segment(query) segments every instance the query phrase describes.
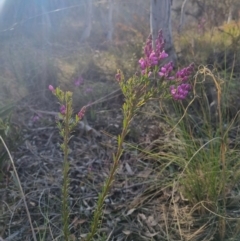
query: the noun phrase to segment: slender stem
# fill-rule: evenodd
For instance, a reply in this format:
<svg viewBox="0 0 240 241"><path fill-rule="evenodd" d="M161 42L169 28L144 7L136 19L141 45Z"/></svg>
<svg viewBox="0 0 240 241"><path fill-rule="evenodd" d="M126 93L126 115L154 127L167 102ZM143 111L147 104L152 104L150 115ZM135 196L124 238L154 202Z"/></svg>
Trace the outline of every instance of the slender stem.
<svg viewBox="0 0 240 241"><path fill-rule="evenodd" d="M69 107L67 102L66 109L66 114L64 126L64 135L63 150L64 154L63 171L63 189L62 194L63 198L62 209L63 229L63 230L65 241L68 241L69 239L69 214L68 195L68 191L69 181L68 176L69 172L68 153L68 149L69 129Z"/></svg>
<svg viewBox="0 0 240 241"><path fill-rule="evenodd" d="M104 203L104 201L106 198L114 180L114 179L121 155L122 155L123 147L123 143L126 136L127 135L128 127L131 121L132 117L132 113L130 113L126 118L126 123L127 123L124 129L123 129L119 139L117 151L115 157L114 155L113 165L111 168L109 176L106 181L104 185L103 189L99 196L97 207L95 211L94 216L92 223L91 230L87 237L86 241L91 241L96 233L97 231L98 226L99 222L101 216Z"/></svg>
<svg viewBox="0 0 240 241"><path fill-rule="evenodd" d="M6 149L8 154L13 167L14 172L19 186L20 191L25 207L28 218L30 225L34 241L37 241L36 235L34 230L30 214L27 204L26 200L21 184L16 168L13 160L8 148L7 148L6 144L1 136L0 137L0 138L5 148Z"/></svg>

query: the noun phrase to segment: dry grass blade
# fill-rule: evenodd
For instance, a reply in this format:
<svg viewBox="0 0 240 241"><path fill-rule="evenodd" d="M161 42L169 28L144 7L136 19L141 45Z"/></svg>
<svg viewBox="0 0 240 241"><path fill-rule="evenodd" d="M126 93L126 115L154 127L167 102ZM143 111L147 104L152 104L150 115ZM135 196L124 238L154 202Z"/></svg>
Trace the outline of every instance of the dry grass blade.
<svg viewBox="0 0 240 241"><path fill-rule="evenodd" d="M1 136L0 137L0 138L8 154L13 167L14 173L15 175L19 186L20 192L22 196L25 207L27 214L31 229L34 241L37 241L35 232L33 226L29 210L27 205L26 200L21 184L16 168L12 157L10 153L8 148L7 148L6 144Z"/></svg>

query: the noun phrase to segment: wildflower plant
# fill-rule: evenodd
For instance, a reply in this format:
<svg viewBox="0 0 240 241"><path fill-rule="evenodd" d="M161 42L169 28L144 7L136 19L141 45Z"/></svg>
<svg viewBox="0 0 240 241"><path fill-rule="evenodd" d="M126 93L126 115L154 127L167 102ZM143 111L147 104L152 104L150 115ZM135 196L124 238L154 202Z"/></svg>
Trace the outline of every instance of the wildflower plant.
<svg viewBox="0 0 240 241"><path fill-rule="evenodd" d="M59 129L60 136L63 138L63 142L60 146L62 150L64 155L63 166L63 175L62 198L62 214L63 230L64 240L68 241L70 236L69 225L69 206L68 199L69 193L68 195L69 179L68 175L69 173L69 164L68 159L69 149L68 144L70 139L70 135L79 122L83 117L85 113L86 107L83 107L74 118L72 118L73 114L72 103L72 92L67 91L67 92L62 91L59 87L55 89L52 85L49 85L49 89L58 99L60 103L60 109L57 120L57 125Z"/></svg>
<svg viewBox="0 0 240 241"><path fill-rule="evenodd" d="M123 152L123 145L125 138L129 131L131 123L140 108L152 99L165 98L171 97L175 100L182 100L186 98L191 89L191 85L188 82L193 70L193 64L190 65L174 74L174 67L172 62L162 65L161 61L169 56L164 49L164 40L162 34L160 30L158 36L155 42L155 50L152 45L152 38L150 35L144 48L144 56L139 61L140 71L127 80L126 81L123 74L119 69L115 77L121 89L125 99L122 109L123 113L123 122L122 131L118 138L118 146L116 152L113 156L113 163L110 169L109 175L106 180L99 196L90 231L86 238L87 241L93 240L97 232L100 221L105 200L114 181L119 162ZM73 114L72 105L72 93L68 91L64 92L59 88L55 88L50 85L49 89L58 99L60 103L59 120L57 124L63 141L61 148L64 154L63 171L62 210L63 232L65 240L69 240L70 231L68 226L69 222L69 215L68 192L69 181L68 174L69 170L68 155L69 152L68 145L70 134L76 126L79 120L82 119L87 107L83 107L73 120L72 116ZM76 80L75 85L80 86L80 81Z"/></svg>
<svg viewBox="0 0 240 241"><path fill-rule="evenodd" d="M101 193L100 193L90 232L86 239L88 241L93 240L98 228L102 214L102 210L104 205L104 202L114 181L119 162L123 152L123 145L125 138L129 131L131 123L138 110L149 101L156 98L167 98L171 96L176 100L182 100L187 97L187 95L191 89L191 86L188 82L190 76L193 70L193 64L190 65L174 74L173 69L173 63L170 62L162 67L160 62L168 56L164 49L164 40L162 35L162 31L160 31L156 40L156 46L154 51L152 44L152 36L149 37L144 48L144 56L139 61L140 73L136 73L134 76L127 80L126 81L123 74L119 69L115 77L125 98L125 100L122 108L123 114L122 132L118 137L118 145L116 153L113 156L113 164L110 170L109 176L106 180ZM169 88L174 81L175 85Z"/></svg>

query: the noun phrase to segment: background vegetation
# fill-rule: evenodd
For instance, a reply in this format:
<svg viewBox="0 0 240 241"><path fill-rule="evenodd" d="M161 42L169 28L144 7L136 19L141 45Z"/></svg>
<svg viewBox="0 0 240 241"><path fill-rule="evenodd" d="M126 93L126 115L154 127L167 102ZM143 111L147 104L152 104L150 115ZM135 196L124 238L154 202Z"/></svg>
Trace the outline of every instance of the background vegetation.
<svg viewBox="0 0 240 241"><path fill-rule="evenodd" d="M149 33L150 0L113 0L113 16L109 21L110 2L93 0L90 37L83 38L83 33L89 25L88 4L83 0L40 0L27 1L21 0L0 1L0 132L12 154L32 220L37 240L63 240L60 217L62 156L60 147L61 139L55 125L55 117L59 108L58 103L52 96L48 89L49 84L73 92L73 110L76 114L82 106L90 105L82 122L78 125L69 142L69 160L70 240L84 240L90 229L90 224L103 183L110 172L112 161L112 155L116 150L117 142L116 137L121 133L123 116L121 110L124 99L122 92L115 80L116 69L121 69L126 80L139 70L138 61L142 56L143 45ZM240 62L240 6L238 1L222 0L187 0L185 10L181 11L183 1L173 1L172 10L172 28L175 49L178 57L176 70L195 62L195 71L192 78L193 91L186 100L179 102L157 99L147 103L133 121L123 144L124 153L119 161L114 183L104 205L100 228L94 240L239 240L239 139L238 134L240 102L239 94ZM24 200L19 191L19 183L5 148L0 143L0 239L9 240L32 240ZM108 38L110 20L113 27L112 39ZM183 21L180 27L181 13Z"/></svg>

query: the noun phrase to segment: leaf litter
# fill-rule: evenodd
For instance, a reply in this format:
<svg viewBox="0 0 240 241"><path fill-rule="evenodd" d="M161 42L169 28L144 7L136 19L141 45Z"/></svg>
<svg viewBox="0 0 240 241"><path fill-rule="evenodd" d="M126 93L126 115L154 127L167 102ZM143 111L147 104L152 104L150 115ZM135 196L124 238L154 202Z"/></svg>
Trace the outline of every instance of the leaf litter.
<svg viewBox="0 0 240 241"><path fill-rule="evenodd" d="M178 191L172 188L172 171L167 169L152 157L145 154L153 150L157 152L156 147L162 152L166 145L172 137L165 134L167 128L163 122L160 126L158 120L152 119L137 118L134 124L134 132L130 132L125 144L125 151L121 159L118 171L112 188L105 202L99 233L99 237L107 236L109 240L132 240L136 241L147 240L211 240L213 231L206 235L206 230L217 229L209 222L205 224L200 221L196 225L191 215L191 208L187 201L183 199ZM63 155L60 149L61 140L55 122L55 115L49 114L47 109L41 111L44 120L29 126L27 119L31 117L33 107L29 108L21 104L18 119L22 129L23 140L21 145L12 153L24 191L35 229L38 237L45 236L45 240L59 240L55 237L61 237L61 201L62 161ZM107 122L100 114L94 123L87 124L81 123L75 131L69 143L70 149L69 159L70 165L70 181L69 192L71 231L73 240L80 240L85 237L88 232L96 205L99 193L108 174L112 161L112 155L116 149L116 138L121 129L121 104L116 108L108 110ZM6 173L11 181L1 183L0 190L1 207L0 212L0 236L4 240L13 241L31 240L31 232L24 206L17 185L14 181L14 176L11 169ZM140 143L141 150L137 147ZM210 221L214 222L214 216Z"/></svg>

